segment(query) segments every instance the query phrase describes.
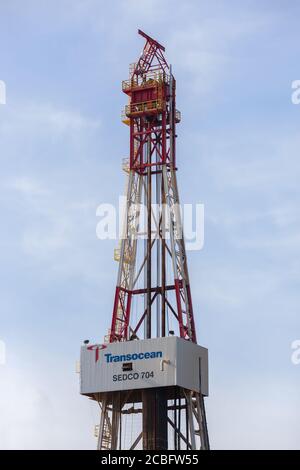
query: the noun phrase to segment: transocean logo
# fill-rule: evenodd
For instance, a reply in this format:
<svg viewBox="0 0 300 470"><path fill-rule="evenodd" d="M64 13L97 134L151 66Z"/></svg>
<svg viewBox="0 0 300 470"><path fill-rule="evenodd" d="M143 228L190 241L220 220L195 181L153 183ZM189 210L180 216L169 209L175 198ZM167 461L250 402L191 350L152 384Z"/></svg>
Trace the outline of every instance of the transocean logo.
<svg viewBox="0 0 300 470"><path fill-rule="evenodd" d="M110 353L104 354L106 360L105 363L122 362L126 362L140 360L144 360L158 358L162 358L162 351L154 351L150 352L142 352L129 354L118 355L114 355ZM107 348L107 345L101 345L97 344L93 345L87 347L87 350L91 351L95 351L95 362L97 363L99 359L99 352L102 350Z"/></svg>
<svg viewBox="0 0 300 470"><path fill-rule="evenodd" d="M106 362L106 363L119 362L133 361L140 360L157 358L161 358L162 356L162 351L155 351L151 352L143 352L130 354L120 355L105 354Z"/></svg>
<svg viewBox="0 0 300 470"><path fill-rule="evenodd" d="M102 345L96 344L87 347L87 350L91 351L95 351L95 362L97 363L99 359L99 351L100 351L107 348L107 346L106 345Z"/></svg>

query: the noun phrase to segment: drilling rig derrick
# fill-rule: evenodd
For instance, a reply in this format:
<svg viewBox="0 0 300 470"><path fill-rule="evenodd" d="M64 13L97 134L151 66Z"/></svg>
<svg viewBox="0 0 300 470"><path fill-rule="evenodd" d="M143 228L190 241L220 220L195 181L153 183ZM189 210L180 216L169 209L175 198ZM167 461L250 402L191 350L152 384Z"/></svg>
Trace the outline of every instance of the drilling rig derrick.
<svg viewBox="0 0 300 470"><path fill-rule="evenodd" d="M122 163L126 176L126 204L123 235L114 257L119 264L112 315L111 326L103 344L85 345L81 347L81 392L99 403L101 419L97 429L98 450L129 449L165 450L170 449L209 449L209 443L204 404L204 396L208 396L208 350L197 344L196 334L176 175L176 127L182 117L176 106L176 82L171 69L165 58L165 48L139 29L139 33L145 40L143 51L137 62L130 66L129 79L122 81L122 90L129 98L122 115L122 122L129 127L130 145L129 159ZM131 417L130 432L128 422Z"/></svg>

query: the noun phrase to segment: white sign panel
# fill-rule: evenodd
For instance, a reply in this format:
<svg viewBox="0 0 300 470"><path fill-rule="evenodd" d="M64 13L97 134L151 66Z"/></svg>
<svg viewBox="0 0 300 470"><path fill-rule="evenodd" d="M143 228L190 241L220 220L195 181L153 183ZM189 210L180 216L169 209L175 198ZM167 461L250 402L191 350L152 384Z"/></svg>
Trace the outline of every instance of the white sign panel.
<svg viewBox="0 0 300 470"><path fill-rule="evenodd" d="M144 340L136 340L124 342L81 346L81 364L80 368L81 388L81 394L90 395L94 393L151 388L158 387L178 386L197 391L201 391L204 395L208 395L208 351L203 347L177 337L169 337Z"/></svg>

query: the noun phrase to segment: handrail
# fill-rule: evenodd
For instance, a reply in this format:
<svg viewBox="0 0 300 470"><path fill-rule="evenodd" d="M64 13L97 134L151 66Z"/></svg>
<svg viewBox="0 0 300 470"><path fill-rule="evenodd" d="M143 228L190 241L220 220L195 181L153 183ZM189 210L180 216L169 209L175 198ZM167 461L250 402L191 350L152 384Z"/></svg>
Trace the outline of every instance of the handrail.
<svg viewBox="0 0 300 470"><path fill-rule="evenodd" d="M137 88L142 88L154 85L169 84L170 80L170 76L166 74L161 74L163 73L155 71L151 71L149 72L139 79L135 77L127 79L122 81L122 90L124 91L129 89L139 87Z"/></svg>
<svg viewBox="0 0 300 470"><path fill-rule="evenodd" d="M128 117L133 114L142 113L146 111L150 111L161 110L163 109L163 101L161 100L152 100L150 101L138 103L131 103L125 106L125 113L127 117Z"/></svg>

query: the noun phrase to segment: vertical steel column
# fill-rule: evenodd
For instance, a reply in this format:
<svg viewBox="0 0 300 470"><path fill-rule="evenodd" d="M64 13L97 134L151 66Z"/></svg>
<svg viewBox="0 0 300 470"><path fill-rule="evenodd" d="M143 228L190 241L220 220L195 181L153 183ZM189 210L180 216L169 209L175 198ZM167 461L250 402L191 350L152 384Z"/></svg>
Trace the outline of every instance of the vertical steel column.
<svg viewBox="0 0 300 470"><path fill-rule="evenodd" d="M166 389L158 388L156 389L146 389L142 391L143 409L143 450L164 450L168 449L167 408Z"/></svg>
<svg viewBox="0 0 300 470"><path fill-rule="evenodd" d="M156 235L156 282L157 286L161 286L161 242L160 238L161 224L160 219L159 208L161 204L161 180L160 175L161 174L157 173L156 178L156 214L155 214L157 221L158 225ZM161 296L157 294L156 303L156 336L159 337L161 336ZM158 155L156 150L156 164L158 161Z"/></svg>
<svg viewBox="0 0 300 470"><path fill-rule="evenodd" d="M161 323L161 336L164 337L166 336L166 289L165 291L166 283L166 232L165 227L166 219L165 215L166 201L166 197L164 187L164 182L162 177L161 179L161 201L162 205L161 209L162 213L161 218L162 216L161 223L161 238L162 236L161 245L161 267L162 271L161 280L161 292L162 302Z"/></svg>
<svg viewBox="0 0 300 470"><path fill-rule="evenodd" d="M151 162L151 136L149 133L147 143L147 161L148 165L147 170L147 226L147 301L146 332L146 338L151 338L152 327L151 310L151 291L152 257L151 251L152 247L152 237L151 233L152 227L151 220L152 216L151 212L152 196L152 185Z"/></svg>

